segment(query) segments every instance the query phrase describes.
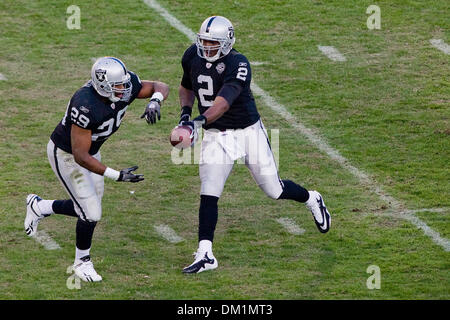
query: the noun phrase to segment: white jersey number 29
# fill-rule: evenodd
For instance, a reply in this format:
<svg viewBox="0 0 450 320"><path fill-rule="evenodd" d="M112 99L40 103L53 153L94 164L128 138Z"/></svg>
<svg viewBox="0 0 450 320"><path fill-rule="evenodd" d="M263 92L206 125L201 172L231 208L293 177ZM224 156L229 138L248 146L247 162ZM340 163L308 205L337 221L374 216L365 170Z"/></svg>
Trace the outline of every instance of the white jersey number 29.
<svg viewBox="0 0 450 320"><path fill-rule="evenodd" d="M102 123L97 129L98 130L103 130L102 132L94 133L92 135L92 141L96 141L100 138L106 139L111 135L113 130L114 124L116 125L116 128L119 128L125 112L128 107L128 104L125 108L119 111L116 117L116 119L112 118Z"/></svg>

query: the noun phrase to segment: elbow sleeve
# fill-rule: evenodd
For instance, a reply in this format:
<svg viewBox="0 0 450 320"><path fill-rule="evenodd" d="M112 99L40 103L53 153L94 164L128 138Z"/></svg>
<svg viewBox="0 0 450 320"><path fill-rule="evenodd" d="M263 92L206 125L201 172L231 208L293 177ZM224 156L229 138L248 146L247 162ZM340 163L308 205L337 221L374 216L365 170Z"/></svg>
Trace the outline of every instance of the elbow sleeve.
<svg viewBox="0 0 450 320"><path fill-rule="evenodd" d="M242 86L239 85L234 83L228 83L223 86L220 90L217 95L223 97L228 103L231 107L232 104L235 100L240 94L242 90Z"/></svg>

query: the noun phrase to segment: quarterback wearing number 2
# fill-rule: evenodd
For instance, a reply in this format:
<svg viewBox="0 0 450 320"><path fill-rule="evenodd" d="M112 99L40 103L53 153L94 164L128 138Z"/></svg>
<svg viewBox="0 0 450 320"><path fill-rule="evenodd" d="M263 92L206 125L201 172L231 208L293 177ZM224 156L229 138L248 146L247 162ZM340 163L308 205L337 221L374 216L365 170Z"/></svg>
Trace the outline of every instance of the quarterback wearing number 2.
<svg viewBox="0 0 450 320"><path fill-rule="evenodd" d="M169 89L165 83L154 81L141 81L137 75L127 69L122 61L113 57L104 57L97 60L92 67L90 80L73 95L68 105L66 113L53 132L47 146L47 154L51 167L70 198L66 200L45 200L34 194L29 194L26 200L27 210L24 225L27 235L32 236L36 234L39 221L52 214L60 214L77 217L75 261L73 267L74 273L84 281L94 282L101 281L102 277L95 271L90 256L90 250L94 229L102 214L102 201L105 176L115 181L138 182L144 180L143 175L132 173L138 168L137 166L117 171L101 163L100 147L119 128L128 106L137 98L151 98L141 118L145 118L148 123L156 123L156 117L160 118L160 109L162 101L168 97Z"/></svg>
<svg viewBox="0 0 450 320"><path fill-rule="evenodd" d="M246 57L233 48L235 40L234 29L230 21L222 16L213 16L204 20L197 35L197 41L185 51L182 59L183 75L179 91L180 104L182 109L179 126L190 126L192 143L194 144L200 128L205 129L201 147L201 153L199 171L201 183L198 236L198 249L193 263L182 270L186 273L197 273L217 268L218 263L212 252L212 243L218 216L218 202L235 160L242 159L250 171L255 181L265 194L274 199L289 199L304 203L311 211L315 222L320 232L325 233L329 230L331 218L321 195L316 191L309 191L290 180L281 180L278 171L265 129L257 110L250 86L252 73L249 62ZM191 121L190 117L195 98L197 98L200 115Z"/></svg>

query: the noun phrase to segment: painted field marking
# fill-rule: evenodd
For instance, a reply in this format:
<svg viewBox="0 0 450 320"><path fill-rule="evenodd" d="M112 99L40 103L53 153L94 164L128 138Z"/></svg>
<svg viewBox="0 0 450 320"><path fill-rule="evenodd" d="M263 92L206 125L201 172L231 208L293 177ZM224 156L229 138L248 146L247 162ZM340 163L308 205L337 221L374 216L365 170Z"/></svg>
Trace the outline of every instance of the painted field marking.
<svg viewBox="0 0 450 320"><path fill-rule="evenodd" d="M407 214L411 214L428 212L433 213L442 213L449 212L450 208L445 207L443 208L425 208L409 210L409 209L401 211L393 211L392 209L388 209L382 212L377 211L379 212L372 213L374 212L361 213L364 215L371 215L373 214L383 216L397 217L404 218L402 215Z"/></svg>
<svg viewBox="0 0 450 320"><path fill-rule="evenodd" d="M432 238L433 241L443 247L446 252L450 251L448 247L448 240L445 238L433 238L435 235L435 231L433 230L420 220L414 213L427 212L442 213L448 211L450 208L424 208L422 209L406 210L398 212L391 209L381 213L377 213L376 215L390 217L395 219L400 218L404 219L416 225L420 229L422 229L425 234ZM439 235L439 233L436 234Z"/></svg>
<svg viewBox="0 0 450 320"><path fill-rule="evenodd" d="M152 0L144 0L144 4L145 3L156 11L172 26L176 29L184 34L193 42L195 42L196 37L196 33L194 33L191 29L187 27L177 19L164 8L156 1Z"/></svg>
<svg viewBox="0 0 450 320"><path fill-rule="evenodd" d="M7 79L5 75L4 77L4 75L0 73L0 81L6 81Z"/></svg>
<svg viewBox="0 0 450 320"><path fill-rule="evenodd" d="M319 44L318 49L330 59L334 61L344 62L346 60L345 56L340 53L337 49L332 46L320 46Z"/></svg>
<svg viewBox="0 0 450 320"><path fill-rule="evenodd" d="M274 112L280 115L293 127L301 133L316 147L338 163L359 179L360 183L370 187L381 199L389 204L394 211L398 212L396 217L401 217L410 222L420 229L437 244L444 248L445 251L450 251L450 241L442 236L437 232L432 229L424 222L412 213L405 211L404 205L385 192L381 186L376 183L376 181L367 174L354 166L336 150L329 145L321 136L312 129L306 127L300 122L282 105L277 102L254 82L252 82L252 91L263 99L266 105L270 107ZM149 6L154 9L171 25L178 30L183 33L194 43L196 36L194 32L188 28L166 10L160 6L158 2L154 0L142 0Z"/></svg>
<svg viewBox="0 0 450 320"><path fill-rule="evenodd" d="M162 224L160 225L155 225L154 227L155 231L165 239L171 243L178 243L184 241L184 239L176 234L176 233L172 228L167 225Z"/></svg>
<svg viewBox="0 0 450 320"><path fill-rule="evenodd" d="M448 55L450 54L450 45L446 44L442 39L430 39L430 43L436 48Z"/></svg>
<svg viewBox="0 0 450 320"><path fill-rule="evenodd" d="M403 212L401 213L413 213L411 214L422 212L433 212L438 213L445 212L450 210L450 208L421 208L423 209L406 210Z"/></svg>
<svg viewBox="0 0 450 320"><path fill-rule="evenodd" d="M251 64L250 65L254 66L258 66L268 64L265 62L253 61L249 63Z"/></svg>
<svg viewBox="0 0 450 320"><path fill-rule="evenodd" d="M295 221L287 217L280 217L282 218L277 218L276 221L280 224L290 233L296 235L302 235L305 231L304 229L299 227L295 222Z"/></svg>
<svg viewBox="0 0 450 320"><path fill-rule="evenodd" d="M31 237L33 238L39 243L45 247L45 249L50 250L56 250L61 248L58 243L55 242L46 231L42 230L40 230L33 236Z"/></svg>

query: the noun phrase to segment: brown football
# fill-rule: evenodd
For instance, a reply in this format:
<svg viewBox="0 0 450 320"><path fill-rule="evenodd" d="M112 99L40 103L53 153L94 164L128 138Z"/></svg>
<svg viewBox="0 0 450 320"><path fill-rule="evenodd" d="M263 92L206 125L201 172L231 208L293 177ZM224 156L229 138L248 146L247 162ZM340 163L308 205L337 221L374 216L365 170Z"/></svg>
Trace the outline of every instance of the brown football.
<svg viewBox="0 0 450 320"><path fill-rule="evenodd" d="M190 136L191 136L192 131L190 127L188 126L176 126L172 131L170 137L170 141L172 145L173 146L179 149L183 149L188 148L191 146L192 140Z"/></svg>

